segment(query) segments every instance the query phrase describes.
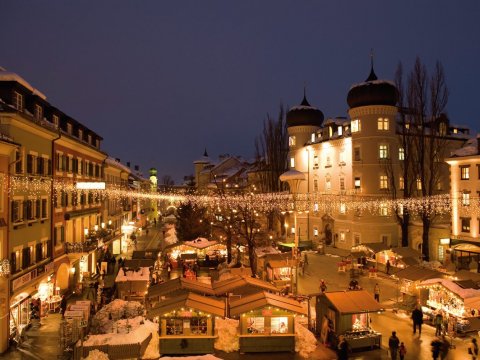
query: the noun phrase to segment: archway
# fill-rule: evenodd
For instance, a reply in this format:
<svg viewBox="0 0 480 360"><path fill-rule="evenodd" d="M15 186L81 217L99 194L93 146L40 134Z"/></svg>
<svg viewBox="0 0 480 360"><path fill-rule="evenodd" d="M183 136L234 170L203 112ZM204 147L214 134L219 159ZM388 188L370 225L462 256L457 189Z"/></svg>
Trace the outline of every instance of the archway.
<svg viewBox="0 0 480 360"><path fill-rule="evenodd" d="M69 283L69 267L66 263L62 263L59 267L57 271L56 280L56 287L60 288L60 293L64 290L68 289Z"/></svg>

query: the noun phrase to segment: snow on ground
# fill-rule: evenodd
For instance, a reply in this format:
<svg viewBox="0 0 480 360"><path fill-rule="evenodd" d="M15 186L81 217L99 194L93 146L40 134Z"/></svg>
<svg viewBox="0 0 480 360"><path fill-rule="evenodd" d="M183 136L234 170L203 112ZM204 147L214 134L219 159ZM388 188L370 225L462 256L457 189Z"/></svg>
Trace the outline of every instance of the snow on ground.
<svg viewBox="0 0 480 360"><path fill-rule="evenodd" d="M93 350L89 352L87 357L85 358L82 359L84 360L109 360L108 355L98 350Z"/></svg>
<svg viewBox="0 0 480 360"><path fill-rule="evenodd" d="M305 358L308 358L310 354L316 349L317 345L317 341L313 333L311 332L305 327L300 323L298 318L295 318L295 351L299 353L299 355Z"/></svg>
<svg viewBox="0 0 480 360"><path fill-rule="evenodd" d="M170 224L166 224L168 225L165 225L166 229L164 241L166 245L170 245L178 242L178 238L177 238L175 226Z"/></svg>
<svg viewBox="0 0 480 360"><path fill-rule="evenodd" d="M120 299L116 299L99 310L92 319L91 333L96 334L103 334L111 332L114 326L114 322L121 319L128 318L129 319L144 315L145 309L141 303L134 301L125 301Z"/></svg>
<svg viewBox="0 0 480 360"><path fill-rule="evenodd" d="M215 341L214 346L215 349L223 351L228 353L240 350L239 349L239 343L238 330L239 322L238 320L230 319L226 318L226 319L217 318L215 321L215 327L218 332L218 336Z"/></svg>

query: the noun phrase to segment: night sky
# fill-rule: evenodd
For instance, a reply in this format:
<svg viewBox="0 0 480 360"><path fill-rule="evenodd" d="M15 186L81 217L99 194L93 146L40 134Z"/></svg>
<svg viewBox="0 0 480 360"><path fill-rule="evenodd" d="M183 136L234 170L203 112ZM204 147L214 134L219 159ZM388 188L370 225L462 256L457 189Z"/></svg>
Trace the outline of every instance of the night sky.
<svg viewBox="0 0 480 360"><path fill-rule="evenodd" d="M478 104L480 77L480 5L479 1L296 1L224 1L7 1L3 0L0 7L0 66L17 73L45 94L52 104L104 137L103 150L127 163L138 164L143 171L156 166L160 177L166 174L173 176L178 183L184 176L193 173L193 161L201 157L206 146L211 158L217 159L219 154L241 155L247 159L254 158L254 138L260 134L267 113L276 117L280 104L291 106L301 103L305 83L309 102L323 111L326 117L347 116L346 95L351 85L366 80L370 66L370 48L375 50L375 70L379 78L392 79L399 60L409 70L417 54L431 70L437 59L444 65L450 93L448 112L452 123L469 125L475 132L479 130Z"/></svg>

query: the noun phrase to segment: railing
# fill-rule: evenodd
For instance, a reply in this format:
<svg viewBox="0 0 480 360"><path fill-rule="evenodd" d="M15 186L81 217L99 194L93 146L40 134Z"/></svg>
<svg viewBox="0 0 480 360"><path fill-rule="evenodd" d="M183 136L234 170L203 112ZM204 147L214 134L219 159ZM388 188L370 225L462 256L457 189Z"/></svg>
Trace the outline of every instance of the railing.
<svg viewBox="0 0 480 360"><path fill-rule="evenodd" d="M96 249L97 249L98 245L98 241L96 240L88 240L84 242L69 243L65 243L65 252L68 253L87 253Z"/></svg>

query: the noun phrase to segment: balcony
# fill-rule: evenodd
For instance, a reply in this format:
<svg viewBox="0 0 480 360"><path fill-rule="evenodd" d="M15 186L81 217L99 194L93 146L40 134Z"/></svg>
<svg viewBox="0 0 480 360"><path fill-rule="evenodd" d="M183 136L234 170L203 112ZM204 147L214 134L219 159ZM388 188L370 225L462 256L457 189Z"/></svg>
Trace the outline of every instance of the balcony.
<svg viewBox="0 0 480 360"><path fill-rule="evenodd" d="M97 249L98 245L99 242L95 239L96 240L88 240L84 242L80 242L70 243L69 242L65 243L65 253L88 253Z"/></svg>

